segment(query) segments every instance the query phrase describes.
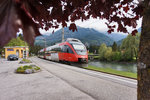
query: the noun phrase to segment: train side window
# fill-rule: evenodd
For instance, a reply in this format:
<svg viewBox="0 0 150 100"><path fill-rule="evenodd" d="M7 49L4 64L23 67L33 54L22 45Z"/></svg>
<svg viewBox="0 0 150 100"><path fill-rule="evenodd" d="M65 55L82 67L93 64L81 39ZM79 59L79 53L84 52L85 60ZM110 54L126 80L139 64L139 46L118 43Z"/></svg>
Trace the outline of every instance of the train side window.
<svg viewBox="0 0 150 100"><path fill-rule="evenodd" d="M63 52L63 46L60 46L60 52Z"/></svg>
<svg viewBox="0 0 150 100"><path fill-rule="evenodd" d="M69 53L69 48L67 46L67 53Z"/></svg>
<svg viewBox="0 0 150 100"><path fill-rule="evenodd" d="M65 54L66 50L66 46L65 44L62 48L62 52L64 52Z"/></svg>
<svg viewBox="0 0 150 100"><path fill-rule="evenodd" d="M61 52L61 48L59 46L58 48L58 52Z"/></svg>

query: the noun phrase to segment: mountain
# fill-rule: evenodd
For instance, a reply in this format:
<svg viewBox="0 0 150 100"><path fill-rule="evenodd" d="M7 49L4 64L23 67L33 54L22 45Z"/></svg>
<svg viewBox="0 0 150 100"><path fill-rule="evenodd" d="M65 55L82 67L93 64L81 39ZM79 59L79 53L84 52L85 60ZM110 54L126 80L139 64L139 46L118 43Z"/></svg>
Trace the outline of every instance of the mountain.
<svg viewBox="0 0 150 100"><path fill-rule="evenodd" d="M124 39L122 39L116 42L119 47L122 43Z"/></svg>
<svg viewBox="0 0 150 100"><path fill-rule="evenodd" d="M118 41L123 39L127 37L127 35L126 34L114 33L109 34L107 33L103 33L112 39L117 42Z"/></svg>
<svg viewBox="0 0 150 100"><path fill-rule="evenodd" d="M124 39L120 39L122 40L117 41L117 45L121 45ZM137 29L139 34L141 33L141 28L139 28Z"/></svg>
<svg viewBox="0 0 150 100"><path fill-rule="evenodd" d="M107 45L112 45L114 41L114 40L109 37L108 36L103 34L104 33L99 32L92 28L87 28L77 27L78 31L73 32L68 29L69 28L64 28L64 33L65 33L64 35L65 39L68 38L76 38L80 40L85 44L94 45L98 45L98 46L103 43L105 43ZM61 29L55 32L56 33L49 35L51 36L46 35L45 37L45 35L37 37L35 41L35 45L44 45L45 41L44 39L46 39L46 44L49 46L54 44L57 43L61 42L62 29L61 31Z"/></svg>

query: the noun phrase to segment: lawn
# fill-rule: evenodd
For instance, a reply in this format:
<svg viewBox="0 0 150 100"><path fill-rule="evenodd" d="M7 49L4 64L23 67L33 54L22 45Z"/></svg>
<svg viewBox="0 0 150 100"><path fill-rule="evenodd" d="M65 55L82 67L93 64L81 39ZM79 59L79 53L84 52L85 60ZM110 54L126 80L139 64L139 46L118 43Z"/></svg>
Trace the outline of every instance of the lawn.
<svg viewBox="0 0 150 100"><path fill-rule="evenodd" d="M88 65L88 67L83 67L86 69L88 69L102 72L113 74L126 77L137 79L137 73L128 72L120 71L109 68L103 68L94 66Z"/></svg>

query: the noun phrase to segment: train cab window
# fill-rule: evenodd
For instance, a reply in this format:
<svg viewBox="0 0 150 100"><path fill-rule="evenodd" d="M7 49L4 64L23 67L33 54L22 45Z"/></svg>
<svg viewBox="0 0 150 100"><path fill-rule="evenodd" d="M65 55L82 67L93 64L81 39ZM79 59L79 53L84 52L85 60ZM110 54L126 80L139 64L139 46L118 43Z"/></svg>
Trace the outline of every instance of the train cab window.
<svg viewBox="0 0 150 100"><path fill-rule="evenodd" d="M61 48L59 46L57 50L59 52L61 52Z"/></svg>
<svg viewBox="0 0 150 100"><path fill-rule="evenodd" d="M74 44L76 43L72 44L72 46L78 55L86 55L87 51L84 45L82 44Z"/></svg>

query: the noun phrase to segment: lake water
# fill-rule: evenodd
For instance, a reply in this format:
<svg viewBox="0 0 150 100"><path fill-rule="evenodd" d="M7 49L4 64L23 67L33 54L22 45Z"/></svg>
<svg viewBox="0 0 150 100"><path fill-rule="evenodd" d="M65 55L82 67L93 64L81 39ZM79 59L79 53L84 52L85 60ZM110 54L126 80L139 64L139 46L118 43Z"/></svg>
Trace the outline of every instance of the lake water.
<svg viewBox="0 0 150 100"><path fill-rule="evenodd" d="M120 63L116 62L109 62L95 61L89 61L89 63L88 64L93 66L105 68L111 68L116 70L130 72L137 73L137 64L126 63L122 63L118 62Z"/></svg>

